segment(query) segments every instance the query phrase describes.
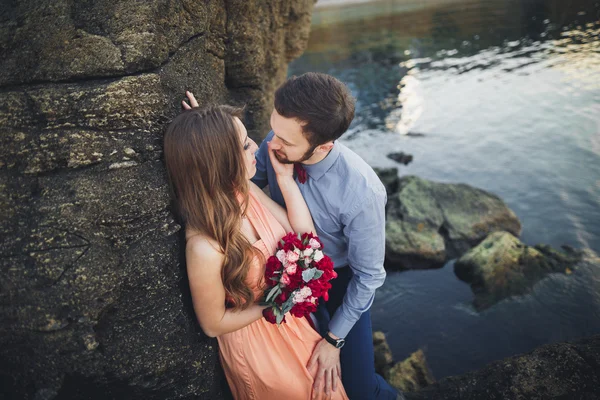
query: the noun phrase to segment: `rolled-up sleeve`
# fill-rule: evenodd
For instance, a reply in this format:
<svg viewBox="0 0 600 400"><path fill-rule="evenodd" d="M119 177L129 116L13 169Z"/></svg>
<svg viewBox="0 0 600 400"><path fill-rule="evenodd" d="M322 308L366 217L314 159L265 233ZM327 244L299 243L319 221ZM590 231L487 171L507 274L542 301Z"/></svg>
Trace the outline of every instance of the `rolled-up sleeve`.
<svg viewBox="0 0 600 400"><path fill-rule="evenodd" d="M329 330L338 337L345 338L360 316L372 306L376 289L384 284L386 273L384 268L385 246L385 206L387 198L384 188L377 187L363 200L358 202L342 221L344 225L343 231L348 243L348 260L354 274L349 283L343 302L334 315L329 324Z"/></svg>
<svg viewBox="0 0 600 400"><path fill-rule="evenodd" d="M272 130L262 142L258 150L255 154L256 160L256 174L251 179L256 185L262 189L269 184L268 175L268 147L267 143L272 139L275 134Z"/></svg>

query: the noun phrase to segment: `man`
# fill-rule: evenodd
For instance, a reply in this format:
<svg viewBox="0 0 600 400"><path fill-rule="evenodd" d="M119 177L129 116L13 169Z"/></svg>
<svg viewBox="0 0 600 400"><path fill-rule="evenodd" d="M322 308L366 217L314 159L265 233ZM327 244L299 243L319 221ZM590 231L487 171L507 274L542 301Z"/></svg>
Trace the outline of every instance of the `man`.
<svg viewBox="0 0 600 400"><path fill-rule="evenodd" d="M348 88L332 76L318 73L308 73L288 79L275 93L274 110L270 119L272 130L256 152L257 172L252 181L262 188L269 184L270 196L281 205L285 206L268 154L268 141L279 162L294 163L298 172L297 182L311 212L318 235L324 244L324 252L333 259L338 277L333 279L328 302L321 302L317 317L323 338L314 351L308 367L315 378L313 395L322 390L332 391L334 373L341 374L345 390L351 399L402 399L403 397L375 372L370 309L376 289L382 285L386 275L383 265L385 249L385 204L387 199L385 188L371 167L357 155L337 140L348 128L354 116L354 100Z"/></svg>

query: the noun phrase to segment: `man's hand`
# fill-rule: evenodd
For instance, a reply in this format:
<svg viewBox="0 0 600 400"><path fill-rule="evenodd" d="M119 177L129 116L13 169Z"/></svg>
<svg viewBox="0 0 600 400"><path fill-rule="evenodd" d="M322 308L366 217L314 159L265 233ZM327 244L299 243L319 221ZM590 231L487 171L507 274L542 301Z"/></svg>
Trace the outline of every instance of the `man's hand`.
<svg viewBox="0 0 600 400"><path fill-rule="evenodd" d="M199 107L199 105L193 94L189 91L186 91L186 96L189 102L189 104L184 100L182 100L182 107L184 110L188 110L194 108Z"/></svg>
<svg viewBox="0 0 600 400"><path fill-rule="evenodd" d="M320 394L325 393L328 398L331 394L331 391L337 391L337 378L341 379L340 349L334 347L323 338L315 348L307 366L308 371L314 378L314 382L312 394L312 398L318 398Z"/></svg>

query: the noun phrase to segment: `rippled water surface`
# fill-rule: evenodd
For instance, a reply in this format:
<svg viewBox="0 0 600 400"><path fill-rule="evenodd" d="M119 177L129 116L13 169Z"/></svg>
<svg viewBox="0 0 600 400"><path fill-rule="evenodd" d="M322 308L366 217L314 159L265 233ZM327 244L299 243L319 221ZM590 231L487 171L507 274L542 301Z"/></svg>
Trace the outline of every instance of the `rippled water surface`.
<svg viewBox="0 0 600 400"><path fill-rule="evenodd" d="M546 243L559 248L563 244L600 251L600 1L503 0L390 0L316 8L308 51L290 65L290 75L311 71L328 72L348 83L358 100L356 120L342 141L376 167L398 166L402 175L414 174L434 181L466 183L496 193L515 211L523 225L522 239L526 244ZM468 286L454 277L452 261L440 270L390 272L384 286L378 291L372 311L374 328L386 331L395 358L399 360L422 347L437 379L481 367L490 361L531 350L538 345L600 333L600 271L596 268L583 268L570 275L553 275L537 284L530 295L506 300L480 314L471 308L472 294ZM406 167L384 157L395 150L414 155L414 161Z"/></svg>

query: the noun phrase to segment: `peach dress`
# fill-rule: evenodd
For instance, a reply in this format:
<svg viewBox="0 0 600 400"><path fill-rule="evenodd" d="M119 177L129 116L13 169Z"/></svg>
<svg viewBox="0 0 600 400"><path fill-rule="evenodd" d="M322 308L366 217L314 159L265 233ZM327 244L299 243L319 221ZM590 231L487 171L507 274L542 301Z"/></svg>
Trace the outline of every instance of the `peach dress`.
<svg viewBox="0 0 600 400"><path fill-rule="evenodd" d="M316 345L321 339L320 335L314 330L306 318L295 318L289 312L286 316L286 322L279 326L270 323L262 318L239 330L218 336L221 362L234 399L280 400L307 400L311 398L313 378L306 367ZM251 192L247 216L261 238L253 245L264 253L265 259L274 254L278 242L286 233L283 227ZM254 292L257 300L261 298L262 292L259 287L265 266L257 257L252 265L247 277L247 282ZM341 382L338 378L336 393L332 391L332 399L348 399Z"/></svg>

